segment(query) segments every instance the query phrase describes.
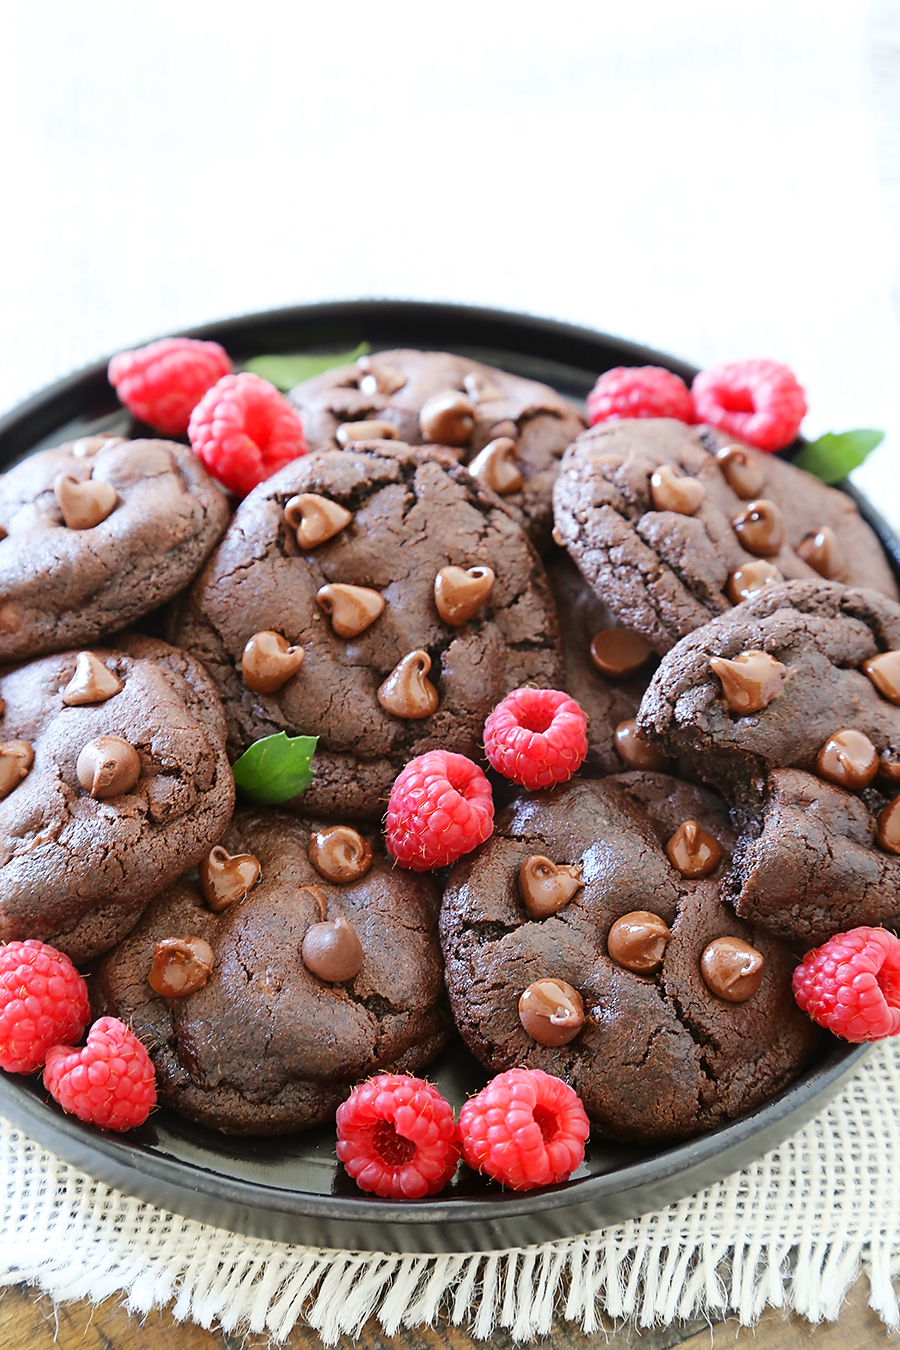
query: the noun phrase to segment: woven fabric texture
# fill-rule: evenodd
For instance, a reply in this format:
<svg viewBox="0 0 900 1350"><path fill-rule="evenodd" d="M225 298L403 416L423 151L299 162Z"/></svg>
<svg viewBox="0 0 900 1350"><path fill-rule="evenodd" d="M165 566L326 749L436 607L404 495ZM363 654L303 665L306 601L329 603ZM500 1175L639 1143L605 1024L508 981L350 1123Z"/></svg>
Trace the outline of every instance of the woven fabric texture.
<svg viewBox="0 0 900 1350"><path fill-rule="evenodd" d="M428 1256L336 1252L245 1238L166 1213L98 1184L49 1154L3 1121L0 1139L3 1202L0 1211L0 1285L23 1281L38 1285L58 1300L124 1295L133 1313L170 1303L176 1318L284 1339L300 1317L316 1328L326 1345L375 1316L388 1335L444 1316L486 1340L498 1324L523 1341L549 1332L554 1309L590 1332L600 1326L600 1314L635 1318L643 1326L706 1313L752 1323L767 1303L794 1309L814 1322L837 1318L842 1300L864 1266L870 1279L870 1302L890 1329L900 1328L900 1311L892 1280L900 1250L900 1045L879 1046L838 1098L808 1126L746 1170L662 1212L570 1240L499 1253Z"/></svg>

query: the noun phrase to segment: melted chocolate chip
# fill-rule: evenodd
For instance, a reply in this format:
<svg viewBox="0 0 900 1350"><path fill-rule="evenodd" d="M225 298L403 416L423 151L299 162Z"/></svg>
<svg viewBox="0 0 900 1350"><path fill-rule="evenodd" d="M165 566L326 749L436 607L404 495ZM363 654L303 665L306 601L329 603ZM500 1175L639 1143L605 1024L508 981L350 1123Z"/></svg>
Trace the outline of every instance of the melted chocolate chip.
<svg viewBox="0 0 900 1350"><path fill-rule="evenodd" d="M730 574L726 589L728 597L733 604L737 604L756 595L767 586L784 581L782 573L771 563L761 558L743 565Z"/></svg>
<svg viewBox="0 0 900 1350"><path fill-rule="evenodd" d="M700 967L703 979L712 993L729 1002L744 1002L759 990L763 978L764 958L760 952L741 939L729 936L722 936L709 943L701 956Z"/></svg>
<svg viewBox="0 0 900 1350"><path fill-rule="evenodd" d="M843 553L833 530L826 526L801 542L796 551L799 557L823 578L833 580L840 580L846 573Z"/></svg>
<svg viewBox="0 0 900 1350"><path fill-rule="evenodd" d="M653 654L652 649L641 635L626 628L609 628L595 635L590 646L591 659L598 670L612 678L624 678L635 673L643 667Z"/></svg>
<svg viewBox="0 0 900 1350"><path fill-rule="evenodd" d="M259 879L261 872L260 862L253 854L245 853L231 856L223 846L217 845L212 848L207 856L199 865L199 878L204 897L209 909L217 913L243 900Z"/></svg>
<svg viewBox="0 0 900 1350"><path fill-rule="evenodd" d="M654 508L658 511L669 511L690 516L695 513L706 495L703 483L694 477L676 475L672 467L664 463L650 477L650 491Z"/></svg>
<svg viewBox="0 0 900 1350"><path fill-rule="evenodd" d="M136 750L126 739L115 736L101 735L85 745L79 755L76 766L76 773L80 783L96 799L105 800L129 792L136 784L140 775L140 760Z"/></svg>
<svg viewBox="0 0 900 1350"><path fill-rule="evenodd" d="M411 720L422 719L434 713L439 705L438 691L426 677L431 667L431 659L426 651L420 649L405 655L377 691L378 701L387 712L400 718Z"/></svg>
<svg viewBox="0 0 900 1350"><path fill-rule="evenodd" d="M864 672L882 695L892 703L900 705L900 651L888 651L864 662L862 668Z"/></svg>
<svg viewBox="0 0 900 1350"><path fill-rule="evenodd" d="M93 436L79 438L71 444L70 451L74 458L87 458L92 457L102 451L125 443L126 438L109 433L103 433Z"/></svg>
<svg viewBox="0 0 900 1350"><path fill-rule="evenodd" d="M345 919L340 917L332 921L321 922L311 926L304 937L301 951L302 959L308 970L320 979L329 983L340 983L354 979L361 969L363 961L363 950L358 936L353 926Z"/></svg>
<svg viewBox="0 0 900 1350"><path fill-rule="evenodd" d="M110 484L94 479L80 480L70 473L60 473L54 481L54 492L67 528L77 530L93 528L107 519L117 505L118 497L115 488Z"/></svg>
<svg viewBox="0 0 900 1350"><path fill-rule="evenodd" d="M148 981L152 989L159 995L170 998L185 997L205 986L214 965L214 953L209 944L202 938L195 936L159 940L155 946Z"/></svg>
<svg viewBox="0 0 900 1350"><path fill-rule="evenodd" d="M384 597L374 589L343 583L330 583L319 588L316 597L319 607L330 617L332 629L340 638L351 638L365 631L380 615L385 607Z"/></svg>
<svg viewBox="0 0 900 1350"><path fill-rule="evenodd" d="M341 884L356 880L367 873L371 866L373 857L371 846L367 840L354 829L342 824L323 828L312 834L308 848L309 859L318 872L327 880Z"/></svg>
<svg viewBox="0 0 900 1350"><path fill-rule="evenodd" d="M465 375L463 382L467 393L474 403L480 403L503 400L504 396L502 390L487 376L480 373L475 372Z"/></svg>
<svg viewBox="0 0 900 1350"><path fill-rule="evenodd" d="M516 441L510 437L502 436L491 440L467 466L469 473L485 486L500 496L508 495L519 490L524 482L523 476L518 466Z"/></svg>
<svg viewBox="0 0 900 1350"><path fill-rule="evenodd" d="M763 486L764 476L762 469L745 450L738 446L733 445L724 447L717 452L717 459L727 483L739 498L749 500L757 496Z"/></svg>
<svg viewBox="0 0 900 1350"><path fill-rule="evenodd" d="M390 395L398 391L406 385L406 377L396 368L387 364L373 360L369 355L358 358L357 367L360 372L359 389L366 394L379 393Z"/></svg>
<svg viewBox="0 0 900 1350"><path fill-rule="evenodd" d="M74 673L62 692L62 703L67 706L82 706L99 704L106 701L122 690L124 684L112 671L91 652L83 651L78 654Z"/></svg>
<svg viewBox="0 0 900 1350"><path fill-rule="evenodd" d="M419 425L423 441L457 447L465 445L471 436L475 423L475 406L467 395L457 390L448 390L429 399L422 407L419 418Z"/></svg>
<svg viewBox="0 0 900 1350"><path fill-rule="evenodd" d="M298 544L304 549L313 549L336 535L353 519L352 513L338 503L317 494L303 493L290 498L284 508L285 519L289 527L295 531Z"/></svg>
<svg viewBox="0 0 900 1350"><path fill-rule="evenodd" d="M666 756L655 746L642 739L638 734L636 728L636 719L632 718L624 721L617 726L615 732L615 740L617 752L629 768L651 771L665 771L669 762Z"/></svg>
<svg viewBox="0 0 900 1350"><path fill-rule="evenodd" d="M876 839L879 846L885 851L900 856L900 795L894 799L880 812L877 823Z"/></svg>
<svg viewBox="0 0 900 1350"><path fill-rule="evenodd" d="M867 786L876 776L879 766L878 753L869 738L855 729L847 728L834 733L820 749L816 762L816 771L820 777L839 786L852 790Z"/></svg>
<svg viewBox="0 0 900 1350"><path fill-rule="evenodd" d="M335 438L342 449L361 441L378 440L400 440L400 432L394 424L380 419L341 423L335 431Z"/></svg>
<svg viewBox="0 0 900 1350"><path fill-rule="evenodd" d="M582 870L578 865L557 864L544 855L532 855L522 863L519 874L519 884L524 906L529 916L535 919L542 919L557 912L571 900L578 890L583 887Z"/></svg>
<svg viewBox="0 0 900 1350"><path fill-rule="evenodd" d="M662 965L666 949L671 937L671 932L663 919L654 913L646 911L633 911L623 916L612 925L607 940L608 955L617 964L636 973L647 974L655 973Z"/></svg>
<svg viewBox="0 0 900 1350"><path fill-rule="evenodd" d="M762 556L769 556L777 554L783 546L785 538L785 529L783 516L779 507L774 503L765 499L759 499L749 502L745 510L732 519L731 523L741 545L751 554Z"/></svg>
<svg viewBox="0 0 900 1350"><path fill-rule="evenodd" d="M468 622L490 595L495 581L495 574L490 567L478 565L465 570L456 566L449 566L441 569L435 578L434 589L435 603L442 620L454 628Z"/></svg>
<svg viewBox="0 0 900 1350"><path fill-rule="evenodd" d="M30 744L22 740L15 740L0 743L0 799L5 798L27 776L34 761L34 751Z"/></svg>
<svg viewBox="0 0 900 1350"><path fill-rule="evenodd" d="M305 658L305 651L302 646L290 644L280 633L268 630L253 635L246 644L242 656L242 672L245 685L255 692L269 694L276 692L299 670Z"/></svg>
<svg viewBox="0 0 900 1350"><path fill-rule="evenodd" d="M742 714L750 713L762 710L781 692L786 678L786 667L764 651L750 650L739 655L732 660L713 656L708 663L721 682L723 696L729 710Z"/></svg>
<svg viewBox="0 0 900 1350"><path fill-rule="evenodd" d="M584 1023L584 1011L582 998L576 989L565 981L548 977L535 981L520 996L518 1007L521 1024L528 1035L539 1044L556 1047L569 1043L579 1033Z"/></svg>
<svg viewBox="0 0 900 1350"><path fill-rule="evenodd" d="M685 878L696 878L705 876L715 870L721 860L722 849L718 840L706 831L694 819L683 823L667 842L665 851L671 863Z"/></svg>

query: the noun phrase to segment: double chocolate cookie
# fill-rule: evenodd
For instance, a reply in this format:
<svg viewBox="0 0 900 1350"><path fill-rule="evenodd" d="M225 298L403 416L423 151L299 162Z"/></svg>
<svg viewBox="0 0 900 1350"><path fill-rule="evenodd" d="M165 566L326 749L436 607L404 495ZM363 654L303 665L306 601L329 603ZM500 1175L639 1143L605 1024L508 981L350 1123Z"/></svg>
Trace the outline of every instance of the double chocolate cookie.
<svg viewBox="0 0 900 1350"><path fill-rule="evenodd" d="M80 963L109 948L133 926L149 899L207 852L227 827L234 803L234 784L225 753L225 725L218 699L204 670L187 655L155 640L131 637L116 646L50 656L12 670L0 678L3 705L0 751L0 941L35 938L47 941Z"/></svg>
<svg viewBox="0 0 900 1350"><path fill-rule="evenodd" d="M190 448L172 442L152 440L127 441L117 437L90 437L31 455L0 477L0 661L16 660L85 643L121 629L171 598L191 580L220 536L230 515L227 499Z"/></svg>
<svg viewBox="0 0 900 1350"><path fill-rule="evenodd" d="M530 682L558 688L560 669L558 628L546 576L533 547L499 502L445 452L382 441L361 444L356 450L309 454L263 483L242 503L224 539L197 581L174 624L174 638L205 664L224 702L232 758L257 739L282 731L320 736L312 784L300 800L304 812L345 817L380 818L396 774L413 757L437 747L478 758L485 717L511 689Z"/></svg>
<svg viewBox="0 0 900 1350"><path fill-rule="evenodd" d="M878 540L847 495L831 488L776 457L733 444L720 432L707 426L692 427L671 419L637 419L599 424L583 433L566 452L554 490L555 534L621 624L640 633L660 654L669 650L681 638L764 587L782 580L821 577L874 588L895 599L898 593Z"/></svg>
<svg viewBox="0 0 900 1350"><path fill-rule="evenodd" d="M447 984L457 1026L475 1055L494 1072L518 1065L540 1068L571 1083L594 1123L605 1135L638 1143L686 1138L750 1110L791 1081L813 1048L817 1030L797 1007L791 994L792 955L776 938L739 920L720 898L733 839L724 803L714 793L657 774L628 774L597 781L579 781L519 799L499 815L493 838L454 867L444 898L440 923Z"/></svg>
<svg viewBox="0 0 900 1350"><path fill-rule="evenodd" d="M552 524L552 487L563 451L583 428L585 422L574 406L549 387L453 354L402 349L382 351L360 359L356 364L331 370L294 388L289 396L302 419L310 450L344 447L358 440L386 436L411 444L435 443L454 448L487 487L503 496L504 503L541 549L548 543Z"/></svg>
<svg viewBox="0 0 900 1350"><path fill-rule="evenodd" d="M192 1119L229 1133L279 1134L328 1120L355 1081L377 1072L416 1072L436 1056L450 1032L437 935L438 892L433 878L393 868L375 837L343 826L306 824L283 812L238 811L221 844L201 866L199 884L184 878L155 899L133 932L99 965L91 985L94 1015L112 1014L126 1021L148 1048L156 1069L160 1100Z"/></svg>

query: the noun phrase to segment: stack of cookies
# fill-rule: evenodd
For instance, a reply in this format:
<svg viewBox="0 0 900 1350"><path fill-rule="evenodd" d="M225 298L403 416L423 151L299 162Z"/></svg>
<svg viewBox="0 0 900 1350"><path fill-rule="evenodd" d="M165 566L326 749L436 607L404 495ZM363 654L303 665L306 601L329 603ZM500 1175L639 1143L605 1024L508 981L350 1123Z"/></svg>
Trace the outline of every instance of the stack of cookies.
<svg viewBox="0 0 900 1350"><path fill-rule="evenodd" d="M847 496L708 427L657 418L585 426L578 410L549 388L450 354L396 350L331 370L292 391L310 450L262 483L235 509L190 449L178 442L94 436L30 456L0 479L0 733L0 940L39 938L67 953L88 972L94 1014L121 1017L149 1048L162 1101L191 1119L231 1133L281 1133L328 1120L353 1084L375 1073L424 1070L455 1029L488 1070L538 1066L573 1085L599 1133L637 1143L682 1139L748 1111L787 1085L811 1055L817 1031L791 996L796 957L842 928L897 920L900 870L900 603L879 543ZM519 794L494 775L495 833L450 868L423 874L394 866L380 829L395 778L414 757L444 749L484 765L484 720L514 688L565 689L587 716L588 755L568 784ZM255 741L281 733L319 737L310 787L279 807L236 805L232 765Z"/></svg>

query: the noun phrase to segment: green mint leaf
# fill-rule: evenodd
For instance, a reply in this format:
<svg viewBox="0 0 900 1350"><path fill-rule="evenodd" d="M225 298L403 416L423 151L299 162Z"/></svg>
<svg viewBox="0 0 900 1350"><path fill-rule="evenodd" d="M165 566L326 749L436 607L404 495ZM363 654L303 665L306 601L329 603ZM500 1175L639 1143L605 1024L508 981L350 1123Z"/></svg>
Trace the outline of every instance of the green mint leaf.
<svg viewBox="0 0 900 1350"><path fill-rule="evenodd" d="M313 777L311 762L317 746L318 736L301 736L290 738L282 732L259 740L252 744L232 767L235 783L241 796L254 804L273 805L292 799L308 787Z"/></svg>
<svg viewBox="0 0 900 1350"><path fill-rule="evenodd" d="M327 355L282 355L274 354L255 357L245 363L244 369L259 375L283 391L288 391L297 384L334 367L351 364L372 350L368 342L362 342L354 351L341 354Z"/></svg>
<svg viewBox="0 0 900 1350"><path fill-rule="evenodd" d="M858 429L840 433L826 433L803 448L793 461L796 466L814 475L827 484L833 484L845 479L854 468L858 467L884 438L884 431L870 429Z"/></svg>

